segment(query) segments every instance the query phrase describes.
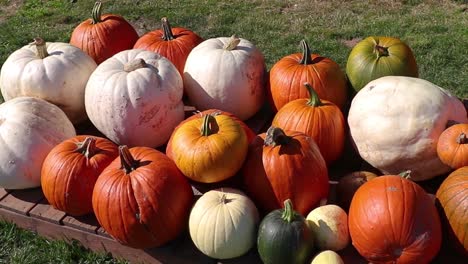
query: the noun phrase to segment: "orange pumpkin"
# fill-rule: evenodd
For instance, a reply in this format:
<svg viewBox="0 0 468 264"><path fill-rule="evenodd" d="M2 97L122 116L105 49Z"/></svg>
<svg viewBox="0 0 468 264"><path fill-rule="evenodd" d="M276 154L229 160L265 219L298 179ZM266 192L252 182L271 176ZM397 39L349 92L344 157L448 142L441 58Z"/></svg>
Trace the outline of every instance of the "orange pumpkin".
<svg viewBox="0 0 468 264"><path fill-rule="evenodd" d="M468 124L456 124L451 126L442 132L439 138L437 146L437 153L441 161L452 168L457 169L468 165Z"/></svg>
<svg viewBox="0 0 468 264"><path fill-rule="evenodd" d="M92 205L92 192L96 181L101 172L118 156L118 146L106 138L81 135L66 140L54 147L49 153L43 163L41 173L41 184L44 195L49 203L55 208L74 216L78 216L88 214L93 212Z"/></svg>
<svg viewBox="0 0 468 264"><path fill-rule="evenodd" d="M185 176L195 181L205 183L212 183L221 181L234 176L241 167L246 157L248 146L248 140L245 131L238 121L226 114L208 114L183 123L175 129L167 146L166 152Z"/></svg>
<svg viewBox="0 0 468 264"><path fill-rule="evenodd" d="M302 39L301 44L303 52L289 55L283 58L273 65L270 71L269 84L269 99L274 110L277 111L290 101L301 98L310 98L307 90L303 89L303 83L307 82L312 85L321 99L331 101L343 110L347 100L347 84L345 75L338 64L329 58L323 57L317 54L311 54L310 49L306 41Z"/></svg>
<svg viewBox="0 0 468 264"><path fill-rule="evenodd" d="M242 170L243 181L244 188L248 194L254 201L257 206L265 213L281 208L285 200L290 199L295 206L295 209L304 216L317 206L321 200L327 198L329 191L329 184L328 171L324 160L316 144L313 139L303 133L294 131L284 131L280 128L274 127L270 127L266 132L256 137L249 147L249 152Z"/></svg>
<svg viewBox="0 0 468 264"><path fill-rule="evenodd" d="M437 202L441 209L441 216L448 230L447 234L448 234L451 242L454 242L456 248L461 250L464 254L468 256L468 176L468 165L452 172L442 183L436 193Z"/></svg>
<svg viewBox="0 0 468 264"><path fill-rule="evenodd" d="M341 110L334 104L325 100L321 101L318 95L309 83L304 83L310 95L310 98L297 99L286 104L277 112L272 122L272 126L280 127L286 130L289 130L302 132L311 137L317 144L323 157L328 165L339 158L343 154L345 139L345 121Z"/></svg>
<svg viewBox="0 0 468 264"><path fill-rule="evenodd" d="M192 189L186 178L182 175L173 162L164 154L154 149L146 147L135 147L130 149L126 146L119 146L119 155L100 175L93 190L92 203L94 212L99 223L105 231L122 244L136 248L147 248L160 246L176 238L186 229L190 211L194 200Z"/></svg>

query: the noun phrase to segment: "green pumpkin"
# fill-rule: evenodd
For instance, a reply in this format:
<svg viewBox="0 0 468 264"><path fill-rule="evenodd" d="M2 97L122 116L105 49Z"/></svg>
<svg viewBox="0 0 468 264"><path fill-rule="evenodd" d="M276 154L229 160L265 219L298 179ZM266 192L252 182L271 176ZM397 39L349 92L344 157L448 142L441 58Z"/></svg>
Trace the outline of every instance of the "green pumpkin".
<svg viewBox="0 0 468 264"><path fill-rule="evenodd" d="M282 264L286 263L291 264L302 264L310 261L311 257L314 252L313 241L313 234L307 225L306 220L303 216L293 210L291 201L289 199L284 202L284 209L275 210L269 213L260 223L257 241L258 250L260 257L264 264Z"/></svg>
<svg viewBox="0 0 468 264"><path fill-rule="evenodd" d="M346 66L346 73L353 88L357 91L361 90L366 84L375 79L385 76L399 76L418 77L418 67L413 53L410 47L398 38L388 37L368 37L357 44L352 50L348 58Z"/></svg>

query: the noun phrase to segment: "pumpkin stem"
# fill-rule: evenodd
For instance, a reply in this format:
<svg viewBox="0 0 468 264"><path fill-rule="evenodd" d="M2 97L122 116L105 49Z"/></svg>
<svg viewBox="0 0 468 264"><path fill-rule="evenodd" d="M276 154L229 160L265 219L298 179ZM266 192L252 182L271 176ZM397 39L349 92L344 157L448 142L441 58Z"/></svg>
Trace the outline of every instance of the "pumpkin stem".
<svg viewBox="0 0 468 264"><path fill-rule="evenodd" d="M92 24L96 24L102 22L101 18L102 6L102 2L100 1L96 1L92 11Z"/></svg>
<svg viewBox="0 0 468 264"><path fill-rule="evenodd" d="M122 145L120 146L119 147L119 154L121 162L121 169L123 169L124 170L126 174L128 174L132 171L136 170L139 166L139 161L134 159L126 145Z"/></svg>
<svg viewBox="0 0 468 264"><path fill-rule="evenodd" d="M264 145L266 146L270 146L274 147L278 145L285 145L289 143L291 139L291 137L287 136L282 129L277 127L272 126L267 130Z"/></svg>
<svg viewBox="0 0 468 264"><path fill-rule="evenodd" d="M289 223L291 223L295 216L295 213L293 209L292 203L290 199L286 199L288 200L284 201L284 210L282 215L282 219Z"/></svg>
<svg viewBox="0 0 468 264"><path fill-rule="evenodd" d="M172 29L168 20L166 17L163 17L161 20L163 32L162 39L166 41L172 40L175 38L172 32Z"/></svg>
<svg viewBox="0 0 468 264"><path fill-rule="evenodd" d="M388 48L387 47L379 46L381 45L376 45L375 48L379 56L379 58L385 56L389 56Z"/></svg>
<svg viewBox="0 0 468 264"><path fill-rule="evenodd" d="M30 44L32 44L36 45L37 53L37 54L40 59L43 59L50 55L47 53L46 43L42 38L38 37L36 37L35 39L34 37L34 42Z"/></svg>
<svg viewBox="0 0 468 264"><path fill-rule="evenodd" d="M146 67L147 66L145 60L141 58L137 58L129 62L124 65L124 71L129 72L142 68Z"/></svg>
<svg viewBox="0 0 468 264"><path fill-rule="evenodd" d="M302 64L307 65L312 64L312 59L310 49L308 44L305 39L301 40L300 44L302 48L303 54L302 58L300 62L300 64Z"/></svg>
<svg viewBox="0 0 468 264"><path fill-rule="evenodd" d="M212 114L206 114L203 119L203 123L201 129L201 135L204 136L209 136L215 133L218 129L218 125L216 120Z"/></svg>
<svg viewBox="0 0 468 264"><path fill-rule="evenodd" d="M222 48L228 51L234 50L237 47L241 40L235 34L231 36L231 37L228 41Z"/></svg>
<svg viewBox="0 0 468 264"><path fill-rule="evenodd" d="M84 141L82 142L77 143L77 149L74 151L77 152L82 153L88 160L92 157L97 153L96 143L96 139L93 137L86 137Z"/></svg>
<svg viewBox="0 0 468 264"><path fill-rule="evenodd" d="M462 132L457 138L457 140L456 140L458 144L468 144L468 138L466 134Z"/></svg>
<svg viewBox="0 0 468 264"><path fill-rule="evenodd" d="M405 171L404 171L398 174L400 176L405 179L411 179L411 170L407 170Z"/></svg>
<svg viewBox="0 0 468 264"><path fill-rule="evenodd" d="M304 84L308 91L310 95L309 101L308 101L307 105L313 107L318 107L323 105L323 104L320 99L317 93L316 92L309 83L304 83Z"/></svg>

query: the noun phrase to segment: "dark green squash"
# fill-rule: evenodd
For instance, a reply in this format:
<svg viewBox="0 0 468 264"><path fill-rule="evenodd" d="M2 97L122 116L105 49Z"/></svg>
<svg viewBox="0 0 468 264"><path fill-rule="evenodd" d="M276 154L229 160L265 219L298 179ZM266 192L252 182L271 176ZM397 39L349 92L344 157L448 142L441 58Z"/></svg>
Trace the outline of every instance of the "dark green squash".
<svg viewBox="0 0 468 264"><path fill-rule="evenodd" d="M260 223L257 241L258 250L260 257L264 264L282 264L286 263L291 264L302 264L310 261L313 253L313 235L306 223L306 219L301 215L293 210L291 200L287 199L284 203L284 209L278 209L271 212Z"/></svg>

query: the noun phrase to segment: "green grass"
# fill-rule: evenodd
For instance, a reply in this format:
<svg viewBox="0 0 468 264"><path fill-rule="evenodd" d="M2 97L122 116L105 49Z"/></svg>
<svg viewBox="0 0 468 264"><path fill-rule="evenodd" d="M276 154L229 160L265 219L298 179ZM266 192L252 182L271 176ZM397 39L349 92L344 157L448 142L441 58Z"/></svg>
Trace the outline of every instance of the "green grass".
<svg viewBox="0 0 468 264"><path fill-rule="evenodd" d="M305 38L309 43L313 51L334 60L344 69L353 42L371 35L384 35L398 37L407 42L414 51L420 70L420 77L447 89L460 97L468 97L468 1L429 0L425 1L419 0L321 1L248 0L244 1L230 0L226 1L208 0L178 1L108 0L104 1L104 13L114 13L121 14L134 25L140 35L148 31L159 28L161 17L167 16L173 26L181 26L192 29L205 39L220 36L230 36L234 33L255 43L265 56L268 69L282 57L300 50L299 41ZM75 4L68 0L27 0L23 1L7 0L0 0L0 66L11 52L29 43L35 36L40 36L49 41L57 41L68 42L73 28L80 22L90 17L93 1L77 0ZM21 231L9 224L0 223L0 263L67 263L76 262L86 263L112 261L108 256L100 256L88 253L76 244L71 245L61 242L52 242L39 238L31 233ZM41 261L34 262L33 258Z"/></svg>

